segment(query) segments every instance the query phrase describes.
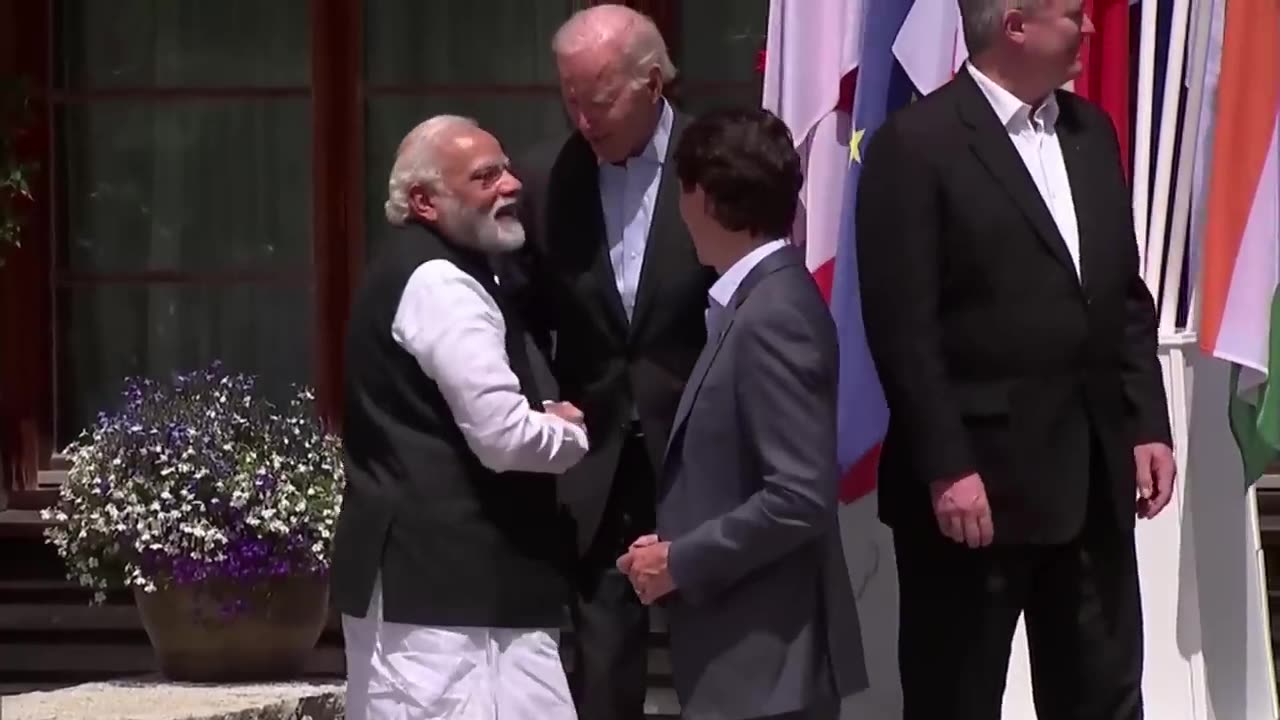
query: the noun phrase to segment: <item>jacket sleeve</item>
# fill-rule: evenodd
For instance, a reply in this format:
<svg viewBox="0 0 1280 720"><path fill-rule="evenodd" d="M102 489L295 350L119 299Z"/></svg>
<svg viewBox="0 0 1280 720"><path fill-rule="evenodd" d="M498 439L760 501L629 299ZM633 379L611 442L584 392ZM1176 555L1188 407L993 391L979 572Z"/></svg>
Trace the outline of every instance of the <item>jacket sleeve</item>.
<svg viewBox="0 0 1280 720"><path fill-rule="evenodd" d="M760 489L732 511L705 521L688 534L671 540L668 557L669 570L681 597L691 604L705 603L757 569L773 562L830 529L835 521L839 477L835 449L837 354L834 327L825 311L820 320L805 315L793 306L782 304L761 315L762 322L738 325L743 335L734 348L736 367L735 385L744 445L753 454L762 475Z"/></svg>
<svg viewBox="0 0 1280 720"><path fill-rule="evenodd" d="M1132 220L1126 219L1125 245L1128 250L1125 260L1130 277L1125 300L1125 342L1123 350L1123 367L1125 394L1135 434L1135 444L1159 442L1172 446L1172 437L1163 374L1158 358L1158 320L1153 298L1140 272L1136 238ZM1118 139L1113 125L1107 117L1097 112L1100 125L1108 135L1113 156L1112 166L1116 175L1116 183L1127 188L1120 156Z"/></svg>
<svg viewBox="0 0 1280 720"><path fill-rule="evenodd" d="M898 124L890 120L877 131L864 154L864 163L856 200L856 247L859 283L867 341L893 419L895 431L905 443L905 456L912 459L914 480L923 483L961 477L977 470L959 407L952 390L943 353L941 331L942 236L947 226L936 173L917 144L904 136Z"/></svg>
<svg viewBox="0 0 1280 720"><path fill-rule="evenodd" d="M531 407L507 358L505 321L496 302L479 283L445 260L432 260L420 266L410 278L402 294L390 332L396 343L414 357L424 374L437 384L465 441L481 463L495 472L517 471L561 474L582 459L589 447L585 430L556 416Z"/></svg>

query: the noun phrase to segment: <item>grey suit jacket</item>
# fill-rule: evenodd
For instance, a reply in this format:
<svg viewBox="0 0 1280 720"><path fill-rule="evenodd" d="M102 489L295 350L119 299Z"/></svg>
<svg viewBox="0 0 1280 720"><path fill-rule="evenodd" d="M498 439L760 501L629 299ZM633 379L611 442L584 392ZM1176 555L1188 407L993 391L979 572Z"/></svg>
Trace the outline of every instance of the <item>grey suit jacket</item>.
<svg viewBox="0 0 1280 720"><path fill-rule="evenodd" d="M796 248L788 246L765 257L742 281L725 311L720 333L708 340L682 396L665 457L658 511L658 535L671 542L668 563L678 590L666 600L674 683L686 718L748 718L798 711L868 687L857 613L837 526L836 389L838 360L835 328L830 313Z"/></svg>

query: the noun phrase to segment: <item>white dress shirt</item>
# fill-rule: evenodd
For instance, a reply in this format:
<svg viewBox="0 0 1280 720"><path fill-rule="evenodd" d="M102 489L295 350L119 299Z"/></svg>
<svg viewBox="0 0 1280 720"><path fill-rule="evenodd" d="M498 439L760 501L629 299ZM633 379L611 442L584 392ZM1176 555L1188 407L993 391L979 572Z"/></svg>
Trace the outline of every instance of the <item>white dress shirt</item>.
<svg viewBox="0 0 1280 720"><path fill-rule="evenodd" d="M405 286L391 329L393 339L416 359L423 372L437 384L467 442L481 463L495 472L516 471L562 473L587 454L588 444L585 430L556 416L531 409L507 358L505 321L495 300L477 281L447 260L430 260L417 268Z"/></svg>
<svg viewBox="0 0 1280 720"><path fill-rule="evenodd" d="M632 317L650 228L655 213L656 201L674 120L672 108L663 100L663 107L657 127L649 142L639 154L618 165L602 162L599 166L599 185L611 263L617 288L628 320Z"/></svg>
<svg viewBox="0 0 1280 720"><path fill-rule="evenodd" d="M1079 231L1069 178L1055 124L1060 112L1055 93L1051 93L1038 108L1033 109L983 73L970 63L966 62L966 68L986 97L1004 126L1046 205L1067 247L1079 279L1080 271Z"/></svg>
<svg viewBox="0 0 1280 720"><path fill-rule="evenodd" d="M735 292L751 270L768 256L786 246L788 242L782 238L762 244L738 260L723 273L710 288L708 292L711 302L707 311L708 333L713 332L712 313L727 308ZM709 336L708 341L714 340Z"/></svg>

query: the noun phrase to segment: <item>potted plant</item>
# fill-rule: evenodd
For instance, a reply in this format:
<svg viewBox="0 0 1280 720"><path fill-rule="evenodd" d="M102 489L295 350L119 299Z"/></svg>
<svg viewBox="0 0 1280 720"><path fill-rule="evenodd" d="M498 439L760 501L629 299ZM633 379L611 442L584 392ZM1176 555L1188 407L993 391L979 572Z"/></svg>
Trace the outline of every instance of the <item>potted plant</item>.
<svg viewBox="0 0 1280 720"><path fill-rule="evenodd" d="M110 589L131 588L163 676L176 680L203 682L285 679L299 675L327 620L330 546L340 503L343 474L339 440L325 433L313 408L313 394L304 388L283 408L263 399L250 376L228 373L217 364L204 371L178 376L166 384L140 378L127 381L122 408L104 415L67 450L71 467L56 504L44 514L53 524L45 533L67 565L69 578L95 590L99 602Z"/></svg>

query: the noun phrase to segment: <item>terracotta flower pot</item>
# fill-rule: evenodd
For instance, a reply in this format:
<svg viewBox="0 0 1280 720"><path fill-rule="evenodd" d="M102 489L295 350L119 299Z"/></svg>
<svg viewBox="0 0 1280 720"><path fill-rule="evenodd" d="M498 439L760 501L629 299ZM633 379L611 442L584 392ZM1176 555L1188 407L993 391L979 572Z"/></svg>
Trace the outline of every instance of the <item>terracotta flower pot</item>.
<svg viewBox="0 0 1280 720"><path fill-rule="evenodd" d="M321 576L271 578L251 584L228 580L209 581L146 592L135 588L135 599L143 624L153 646L162 675L174 681L207 682L281 681L299 676L326 623L328 611L328 578Z"/></svg>

